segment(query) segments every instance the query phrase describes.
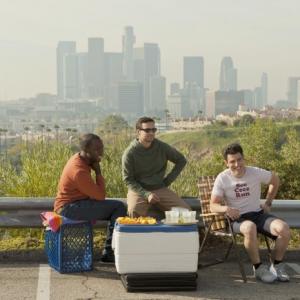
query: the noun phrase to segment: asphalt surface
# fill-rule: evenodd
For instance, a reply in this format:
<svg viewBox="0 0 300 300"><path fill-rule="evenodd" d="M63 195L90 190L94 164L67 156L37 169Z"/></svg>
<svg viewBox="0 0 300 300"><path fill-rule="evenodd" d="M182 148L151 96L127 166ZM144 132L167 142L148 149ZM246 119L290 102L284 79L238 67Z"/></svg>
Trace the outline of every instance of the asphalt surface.
<svg viewBox="0 0 300 300"><path fill-rule="evenodd" d="M94 266L94 270L90 272L73 274L61 274L53 270L45 263L41 264L34 262L12 262L0 261L0 299L8 300L17 299L37 299L41 300L56 299L72 300L95 299L128 300L135 299L144 300L173 299L245 299L288 299L293 300L300 299L300 251L296 251L287 254L287 270L291 277L291 281L287 283L276 282L272 284L265 284L254 279L250 262L246 260L245 264L248 282L244 284L241 278L237 264L232 257L227 262L213 266L199 269L198 274L198 288L196 291L180 292L161 292L127 293L122 284L120 278L115 269L114 265L96 262Z"/></svg>

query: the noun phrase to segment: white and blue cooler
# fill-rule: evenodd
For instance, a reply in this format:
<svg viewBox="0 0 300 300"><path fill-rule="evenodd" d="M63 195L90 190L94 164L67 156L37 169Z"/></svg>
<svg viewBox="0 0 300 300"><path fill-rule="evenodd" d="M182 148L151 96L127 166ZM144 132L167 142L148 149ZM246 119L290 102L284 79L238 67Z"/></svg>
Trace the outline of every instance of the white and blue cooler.
<svg viewBox="0 0 300 300"><path fill-rule="evenodd" d="M138 225L116 224L113 236L113 246L115 255L116 269L119 274L144 273L192 273L197 272L199 243L198 227L196 224L188 225L166 225L162 224L154 225Z"/></svg>

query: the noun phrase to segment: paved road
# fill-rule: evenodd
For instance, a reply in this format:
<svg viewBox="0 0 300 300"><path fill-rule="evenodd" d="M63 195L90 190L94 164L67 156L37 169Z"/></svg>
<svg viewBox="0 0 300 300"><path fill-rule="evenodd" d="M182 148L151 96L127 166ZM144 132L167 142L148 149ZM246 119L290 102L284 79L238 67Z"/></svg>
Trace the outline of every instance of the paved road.
<svg viewBox="0 0 300 300"><path fill-rule="evenodd" d="M241 280L237 265L234 261L231 261L199 270L198 287L198 291L188 292L158 292L136 293L126 293L118 276L113 265L96 263L93 271L81 274L63 275L51 270L46 264L26 263L0 263L0 299L7 300L19 299L58 300L62 299L67 300L99 299L124 300L142 299L149 300L170 299L174 300L211 299L288 299L293 300L300 299L300 267L299 260L289 261L288 271L291 276L291 281L287 283L264 284L260 282L256 282L253 277L250 264L246 262L246 269L248 277L248 283L244 284Z"/></svg>

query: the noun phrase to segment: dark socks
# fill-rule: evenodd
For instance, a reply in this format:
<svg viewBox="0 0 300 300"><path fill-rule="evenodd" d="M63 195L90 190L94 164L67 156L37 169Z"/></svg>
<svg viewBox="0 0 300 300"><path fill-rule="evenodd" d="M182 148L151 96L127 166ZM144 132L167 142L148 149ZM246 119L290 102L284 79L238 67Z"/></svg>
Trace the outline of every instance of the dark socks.
<svg viewBox="0 0 300 300"><path fill-rule="evenodd" d="M276 265L282 262L283 261L274 260L274 265Z"/></svg>
<svg viewBox="0 0 300 300"><path fill-rule="evenodd" d="M254 268L257 269L258 269L261 264L261 262L260 262L256 264L253 264Z"/></svg>

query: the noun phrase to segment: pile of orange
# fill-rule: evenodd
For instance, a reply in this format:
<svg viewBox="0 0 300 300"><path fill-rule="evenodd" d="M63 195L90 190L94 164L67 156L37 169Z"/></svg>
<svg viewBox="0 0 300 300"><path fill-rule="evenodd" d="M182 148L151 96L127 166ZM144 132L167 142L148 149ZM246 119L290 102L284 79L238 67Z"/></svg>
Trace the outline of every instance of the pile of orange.
<svg viewBox="0 0 300 300"><path fill-rule="evenodd" d="M140 217L136 218L126 217L120 217L116 219L119 224L127 224L148 225L152 225L157 223L156 219L151 217Z"/></svg>

